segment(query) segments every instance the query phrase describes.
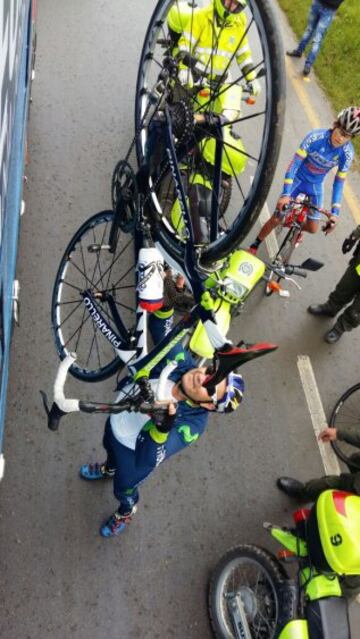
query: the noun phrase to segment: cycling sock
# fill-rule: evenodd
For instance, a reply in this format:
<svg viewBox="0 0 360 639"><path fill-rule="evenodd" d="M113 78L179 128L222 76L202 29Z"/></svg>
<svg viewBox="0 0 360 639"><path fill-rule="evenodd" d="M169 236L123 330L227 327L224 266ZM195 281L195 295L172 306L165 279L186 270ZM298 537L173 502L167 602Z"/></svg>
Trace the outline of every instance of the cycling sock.
<svg viewBox="0 0 360 639"><path fill-rule="evenodd" d="M260 237L257 237L254 242L249 246L252 248L253 248L257 249L260 245L262 241L262 240L258 238Z"/></svg>

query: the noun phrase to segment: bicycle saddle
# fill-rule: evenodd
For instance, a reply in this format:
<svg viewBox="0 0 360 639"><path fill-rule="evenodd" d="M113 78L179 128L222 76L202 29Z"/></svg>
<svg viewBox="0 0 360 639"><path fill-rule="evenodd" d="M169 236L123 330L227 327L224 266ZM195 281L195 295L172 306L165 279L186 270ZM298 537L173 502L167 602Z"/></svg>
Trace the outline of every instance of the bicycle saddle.
<svg viewBox="0 0 360 639"><path fill-rule="evenodd" d="M271 352L277 349L278 345L265 342L263 343L247 344L240 342L238 346L227 343L220 349L215 352L212 369L202 385L206 388L213 387L220 383L228 374L247 362Z"/></svg>

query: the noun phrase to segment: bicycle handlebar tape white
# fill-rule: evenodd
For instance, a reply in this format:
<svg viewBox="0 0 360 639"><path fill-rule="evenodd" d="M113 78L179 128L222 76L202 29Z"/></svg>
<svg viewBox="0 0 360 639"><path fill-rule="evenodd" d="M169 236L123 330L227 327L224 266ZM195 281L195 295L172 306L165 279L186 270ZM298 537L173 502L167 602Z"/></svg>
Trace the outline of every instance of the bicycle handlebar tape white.
<svg viewBox="0 0 360 639"><path fill-rule="evenodd" d="M177 361L171 361L165 366L161 372L159 379L156 395L156 401L171 401L175 403L176 400L172 397L166 397L167 382L170 375L177 367Z"/></svg>
<svg viewBox="0 0 360 639"><path fill-rule="evenodd" d="M79 411L79 400L75 399L69 399L65 398L64 391L64 386L66 381L67 375L69 369L76 359L76 354L70 352L60 363L54 384L54 401L62 411L66 413L75 412Z"/></svg>
<svg viewBox="0 0 360 639"><path fill-rule="evenodd" d="M139 253L138 263L137 267L138 273L138 280L137 289L139 296L139 305L145 310L152 312L160 309L163 305L163 292L164 288L163 275L163 265L164 261L162 255L156 247L142 248Z"/></svg>

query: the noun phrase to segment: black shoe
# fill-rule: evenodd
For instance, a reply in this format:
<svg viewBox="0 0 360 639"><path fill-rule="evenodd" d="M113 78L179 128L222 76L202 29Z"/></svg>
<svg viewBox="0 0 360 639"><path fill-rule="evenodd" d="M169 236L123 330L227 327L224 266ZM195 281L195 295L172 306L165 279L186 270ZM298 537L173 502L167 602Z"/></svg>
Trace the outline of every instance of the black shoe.
<svg viewBox="0 0 360 639"><path fill-rule="evenodd" d="M327 302L323 304L318 304L310 305L307 309L307 310L310 314L318 316L335 317L336 313L333 312L330 307L328 303Z"/></svg>
<svg viewBox="0 0 360 639"><path fill-rule="evenodd" d="M303 71L303 76L306 77L310 74L311 69L311 65L309 63L305 63Z"/></svg>
<svg viewBox="0 0 360 639"><path fill-rule="evenodd" d="M324 335L324 339L327 343L332 344L337 342L341 337L343 333L344 332L335 325L332 329L331 329Z"/></svg>
<svg viewBox="0 0 360 639"><path fill-rule="evenodd" d="M279 477L276 483L278 488L284 492L284 493L290 497L295 498L299 500L306 500L304 493L305 487L303 483L293 478L287 477Z"/></svg>
<svg viewBox="0 0 360 639"><path fill-rule="evenodd" d="M302 56L302 52L297 49L293 49L295 50L287 51L286 54L291 57L301 58Z"/></svg>

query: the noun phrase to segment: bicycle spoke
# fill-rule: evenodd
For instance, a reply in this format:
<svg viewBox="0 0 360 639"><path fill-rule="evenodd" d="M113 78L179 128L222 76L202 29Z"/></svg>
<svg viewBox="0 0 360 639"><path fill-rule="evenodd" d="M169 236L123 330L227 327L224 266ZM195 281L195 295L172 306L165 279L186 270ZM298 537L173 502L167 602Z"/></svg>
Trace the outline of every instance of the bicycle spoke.
<svg viewBox="0 0 360 639"><path fill-rule="evenodd" d="M71 311L62 321L59 325L59 327L63 326L64 323L70 319L70 318L76 311L81 305L83 302L84 301L80 300L77 305L76 308Z"/></svg>

